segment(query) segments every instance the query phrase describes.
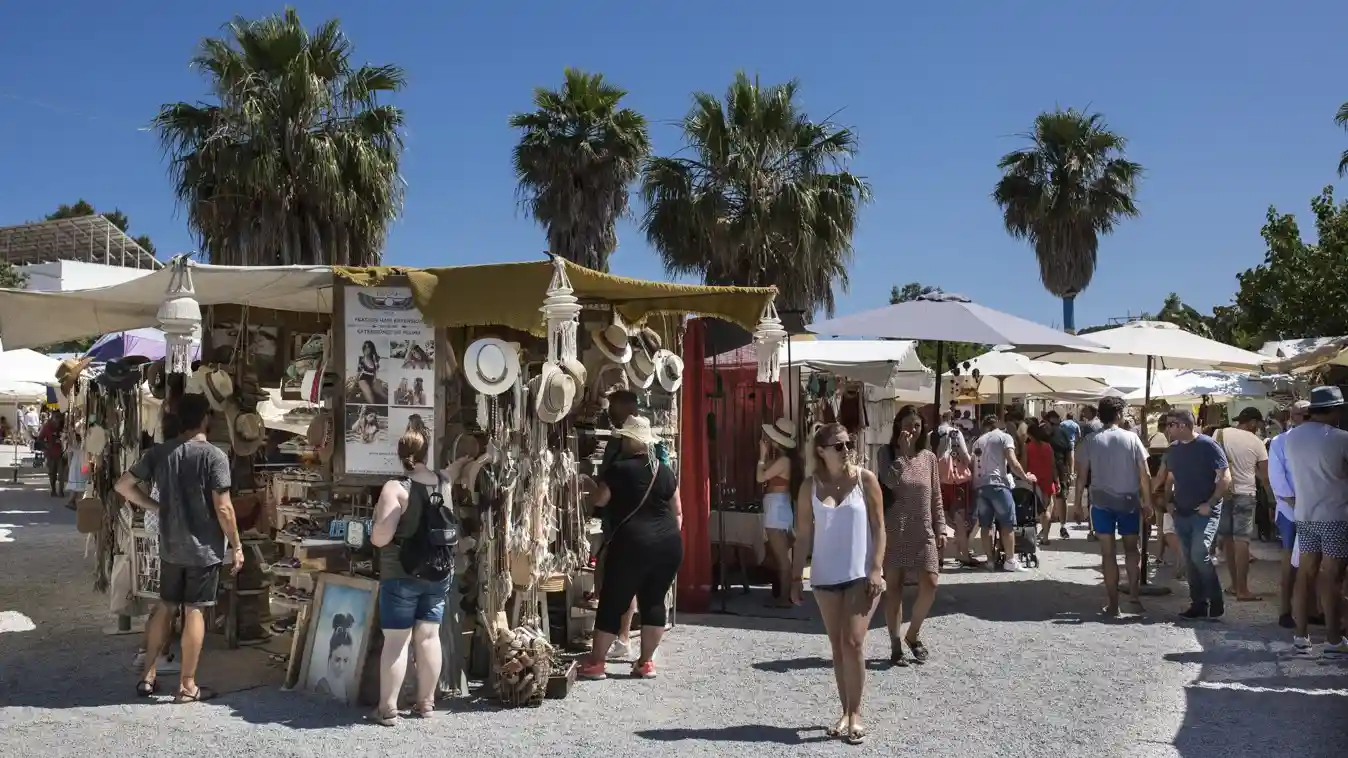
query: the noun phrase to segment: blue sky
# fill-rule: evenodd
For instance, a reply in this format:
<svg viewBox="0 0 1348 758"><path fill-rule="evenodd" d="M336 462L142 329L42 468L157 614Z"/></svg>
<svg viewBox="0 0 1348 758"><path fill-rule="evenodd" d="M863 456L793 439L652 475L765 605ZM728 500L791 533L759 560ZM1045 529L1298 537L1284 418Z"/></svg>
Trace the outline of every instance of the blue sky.
<svg viewBox="0 0 1348 758"><path fill-rule="evenodd" d="M1309 198L1335 179L1336 162L1348 139L1331 119L1348 94L1341 51L1348 5L1332 0L1271 4L1239 0L1108 4L1076 1L903 3L859 0L839 6L796 0L761 1L432 3L335 1L296 3L307 23L340 16L362 59L405 66L411 84L396 102L407 111L406 206L389 239L386 262L419 266L530 259L545 247L543 235L517 208L509 157L515 137L505 123L511 113L528 108L533 86L558 84L565 65L601 72L631 93L627 102L652 120L655 150L667 155L681 146L674 126L696 89L721 93L739 68L771 81L800 78L807 109L857 129L862 149L853 168L872 182L875 198L858 228L851 292L839 298L841 314L885 303L891 285L915 280L967 294L982 303L1046 323L1058 323L1061 306L1041 289L1031 251L1007 237L988 194L997 177L996 163L1040 110L1059 104L1095 108L1131 140L1129 155L1149 169L1139 197L1143 215L1104 242L1095 281L1076 306L1078 326L1157 307L1171 289L1202 310L1231 298L1237 273L1263 259L1259 230L1269 203L1306 217ZM9 3L0 38L0 225L34 219L82 196L101 209L119 207L132 218L132 233L149 233L162 253L192 250L194 241L175 205L158 144L143 128L161 103L204 97L206 87L186 64L200 38L213 34L233 15L260 16L283 7L267 1L197 2L58 3ZM659 263L629 221L612 265L619 274L663 279Z"/></svg>

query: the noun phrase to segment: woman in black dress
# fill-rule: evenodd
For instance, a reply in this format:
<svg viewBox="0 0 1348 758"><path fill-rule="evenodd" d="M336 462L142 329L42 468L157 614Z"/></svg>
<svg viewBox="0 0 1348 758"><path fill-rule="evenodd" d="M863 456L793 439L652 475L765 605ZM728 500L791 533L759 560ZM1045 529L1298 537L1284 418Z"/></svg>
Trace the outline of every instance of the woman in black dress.
<svg viewBox="0 0 1348 758"><path fill-rule="evenodd" d="M622 618L635 597L641 621L640 653L631 671L634 678L655 678L656 672L653 657L666 628L666 596L682 561L682 516L676 475L668 464L661 462L654 449L659 440L646 418L633 415L613 435L609 444L622 443L619 458L606 467L593 502L607 511L613 525L604 547L604 571L591 652L588 660L583 661L578 673L582 679L606 679L606 655L621 629Z"/></svg>

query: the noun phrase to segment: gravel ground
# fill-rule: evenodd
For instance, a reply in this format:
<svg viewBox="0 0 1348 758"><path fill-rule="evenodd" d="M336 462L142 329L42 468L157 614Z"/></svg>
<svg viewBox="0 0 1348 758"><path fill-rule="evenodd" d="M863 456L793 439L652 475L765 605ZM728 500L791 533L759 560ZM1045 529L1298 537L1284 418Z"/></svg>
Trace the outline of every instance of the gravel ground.
<svg viewBox="0 0 1348 758"><path fill-rule="evenodd" d="M1171 622L1186 593L1151 601L1147 616L1106 623L1094 612L1102 605L1097 558L1080 538L1051 546L1039 570L1013 576L973 572L947 574L923 638L933 653L927 666L892 670L879 662L872 664L865 703L871 738L863 747L850 747L822 736L837 710L826 640L810 609L771 619L760 594L730 597L732 615L680 616L663 649L659 680L580 683L570 698L530 710L502 711L478 700L452 704L430 721L406 721L391 729L362 724L355 710L265 686L231 692L213 703L178 707L131 698L133 637L105 637L106 600L91 592L90 570L71 515L33 486L0 488L0 755L162 754L289 756L406 754L432 743L449 754L595 756L735 756L785 748L798 755L1007 756L1066 755L1208 758L1289 753L1307 758L1345 755L1348 727L1348 666L1288 658L1288 635L1266 623L1276 610L1270 602L1242 605L1224 623L1194 627ZM877 630L871 633L867 653L878 661L888 655L885 634ZM1269 593L1270 564L1260 562L1256 589ZM238 668L233 659L215 658L216 665ZM209 656L266 656L208 651Z"/></svg>

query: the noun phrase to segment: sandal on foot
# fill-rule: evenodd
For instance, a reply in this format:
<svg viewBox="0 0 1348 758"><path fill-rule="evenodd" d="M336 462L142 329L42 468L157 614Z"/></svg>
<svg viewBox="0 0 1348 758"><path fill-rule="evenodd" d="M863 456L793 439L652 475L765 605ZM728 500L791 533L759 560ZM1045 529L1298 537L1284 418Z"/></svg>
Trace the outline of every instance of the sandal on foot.
<svg viewBox="0 0 1348 758"><path fill-rule="evenodd" d="M841 719L832 726L825 729L825 735L829 738L841 738L848 730L846 719Z"/></svg>
<svg viewBox="0 0 1348 758"><path fill-rule="evenodd" d="M854 726L849 728L843 738L846 743L850 745L859 745L863 744L867 736L867 732L864 727Z"/></svg>
<svg viewBox="0 0 1348 758"><path fill-rule="evenodd" d="M920 664L925 663L929 657L929 653L924 644L919 640L904 640L912 653L914 661Z"/></svg>
<svg viewBox="0 0 1348 758"><path fill-rule="evenodd" d="M136 687L136 694L140 697L149 697L155 694L158 690L157 680L142 680L137 682Z"/></svg>
<svg viewBox="0 0 1348 758"><path fill-rule="evenodd" d="M434 702L427 702L414 705L410 712L413 717L424 719L429 718L434 714Z"/></svg>
<svg viewBox="0 0 1348 758"><path fill-rule="evenodd" d="M369 722L382 726L391 727L396 726L397 718L397 712L386 713L376 710L366 717Z"/></svg>
<svg viewBox="0 0 1348 758"><path fill-rule="evenodd" d="M1059 534L1060 538L1065 540L1070 538L1070 534L1067 528L1065 527L1060 527Z"/></svg>
<svg viewBox="0 0 1348 758"><path fill-rule="evenodd" d="M904 656L902 643L896 639L891 641L891 654L889 660L890 664L897 667L908 667L908 662Z"/></svg>
<svg viewBox="0 0 1348 758"><path fill-rule="evenodd" d="M219 694L207 687L198 685L195 692L190 693L180 690L175 699L175 704L183 704L195 702L205 702L214 699Z"/></svg>

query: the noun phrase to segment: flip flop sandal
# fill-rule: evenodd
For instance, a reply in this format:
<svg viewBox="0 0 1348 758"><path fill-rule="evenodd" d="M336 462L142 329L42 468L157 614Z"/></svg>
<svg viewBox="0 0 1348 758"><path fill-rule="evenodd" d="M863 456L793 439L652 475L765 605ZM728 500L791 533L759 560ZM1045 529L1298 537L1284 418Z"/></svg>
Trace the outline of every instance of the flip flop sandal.
<svg viewBox="0 0 1348 758"><path fill-rule="evenodd" d="M411 715L416 718L426 719L431 717L434 713L434 707L433 703L422 703L414 706L411 710Z"/></svg>
<svg viewBox="0 0 1348 758"><path fill-rule="evenodd" d="M907 667L909 664L903 653L902 643L895 639L891 644L891 653L889 661L892 666L899 667Z"/></svg>
<svg viewBox="0 0 1348 758"><path fill-rule="evenodd" d="M929 653L924 644L919 640L905 641L913 655L914 661L920 664L924 664L929 659Z"/></svg>
<svg viewBox="0 0 1348 758"><path fill-rule="evenodd" d="M176 697L174 702L177 704L183 704L197 702L206 702L218 697L218 693L205 686L198 685L196 692L190 694L185 692L180 691Z"/></svg>
<svg viewBox="0 0 1348 758"><path fill-rule="evenodd" d="M377 710L366 716L366 720L378 725L388 727L396 726L397 720L397 713L385 714Z"/></svg>
<svg viewBox="0 0 1348 758"><path fill-rule="evenodd" d="M860 745L864 743L868 734L864 727L850 727L843 738L846 743L850 745Z"/></svg>
<svg viewBox="0 0 1348 758"><path fill-rule="evenodd" d="M150 697L158 692L158 685L157 681L150 681L142 680L136 683L136 692L137 696L144 698Z"/></svg>

